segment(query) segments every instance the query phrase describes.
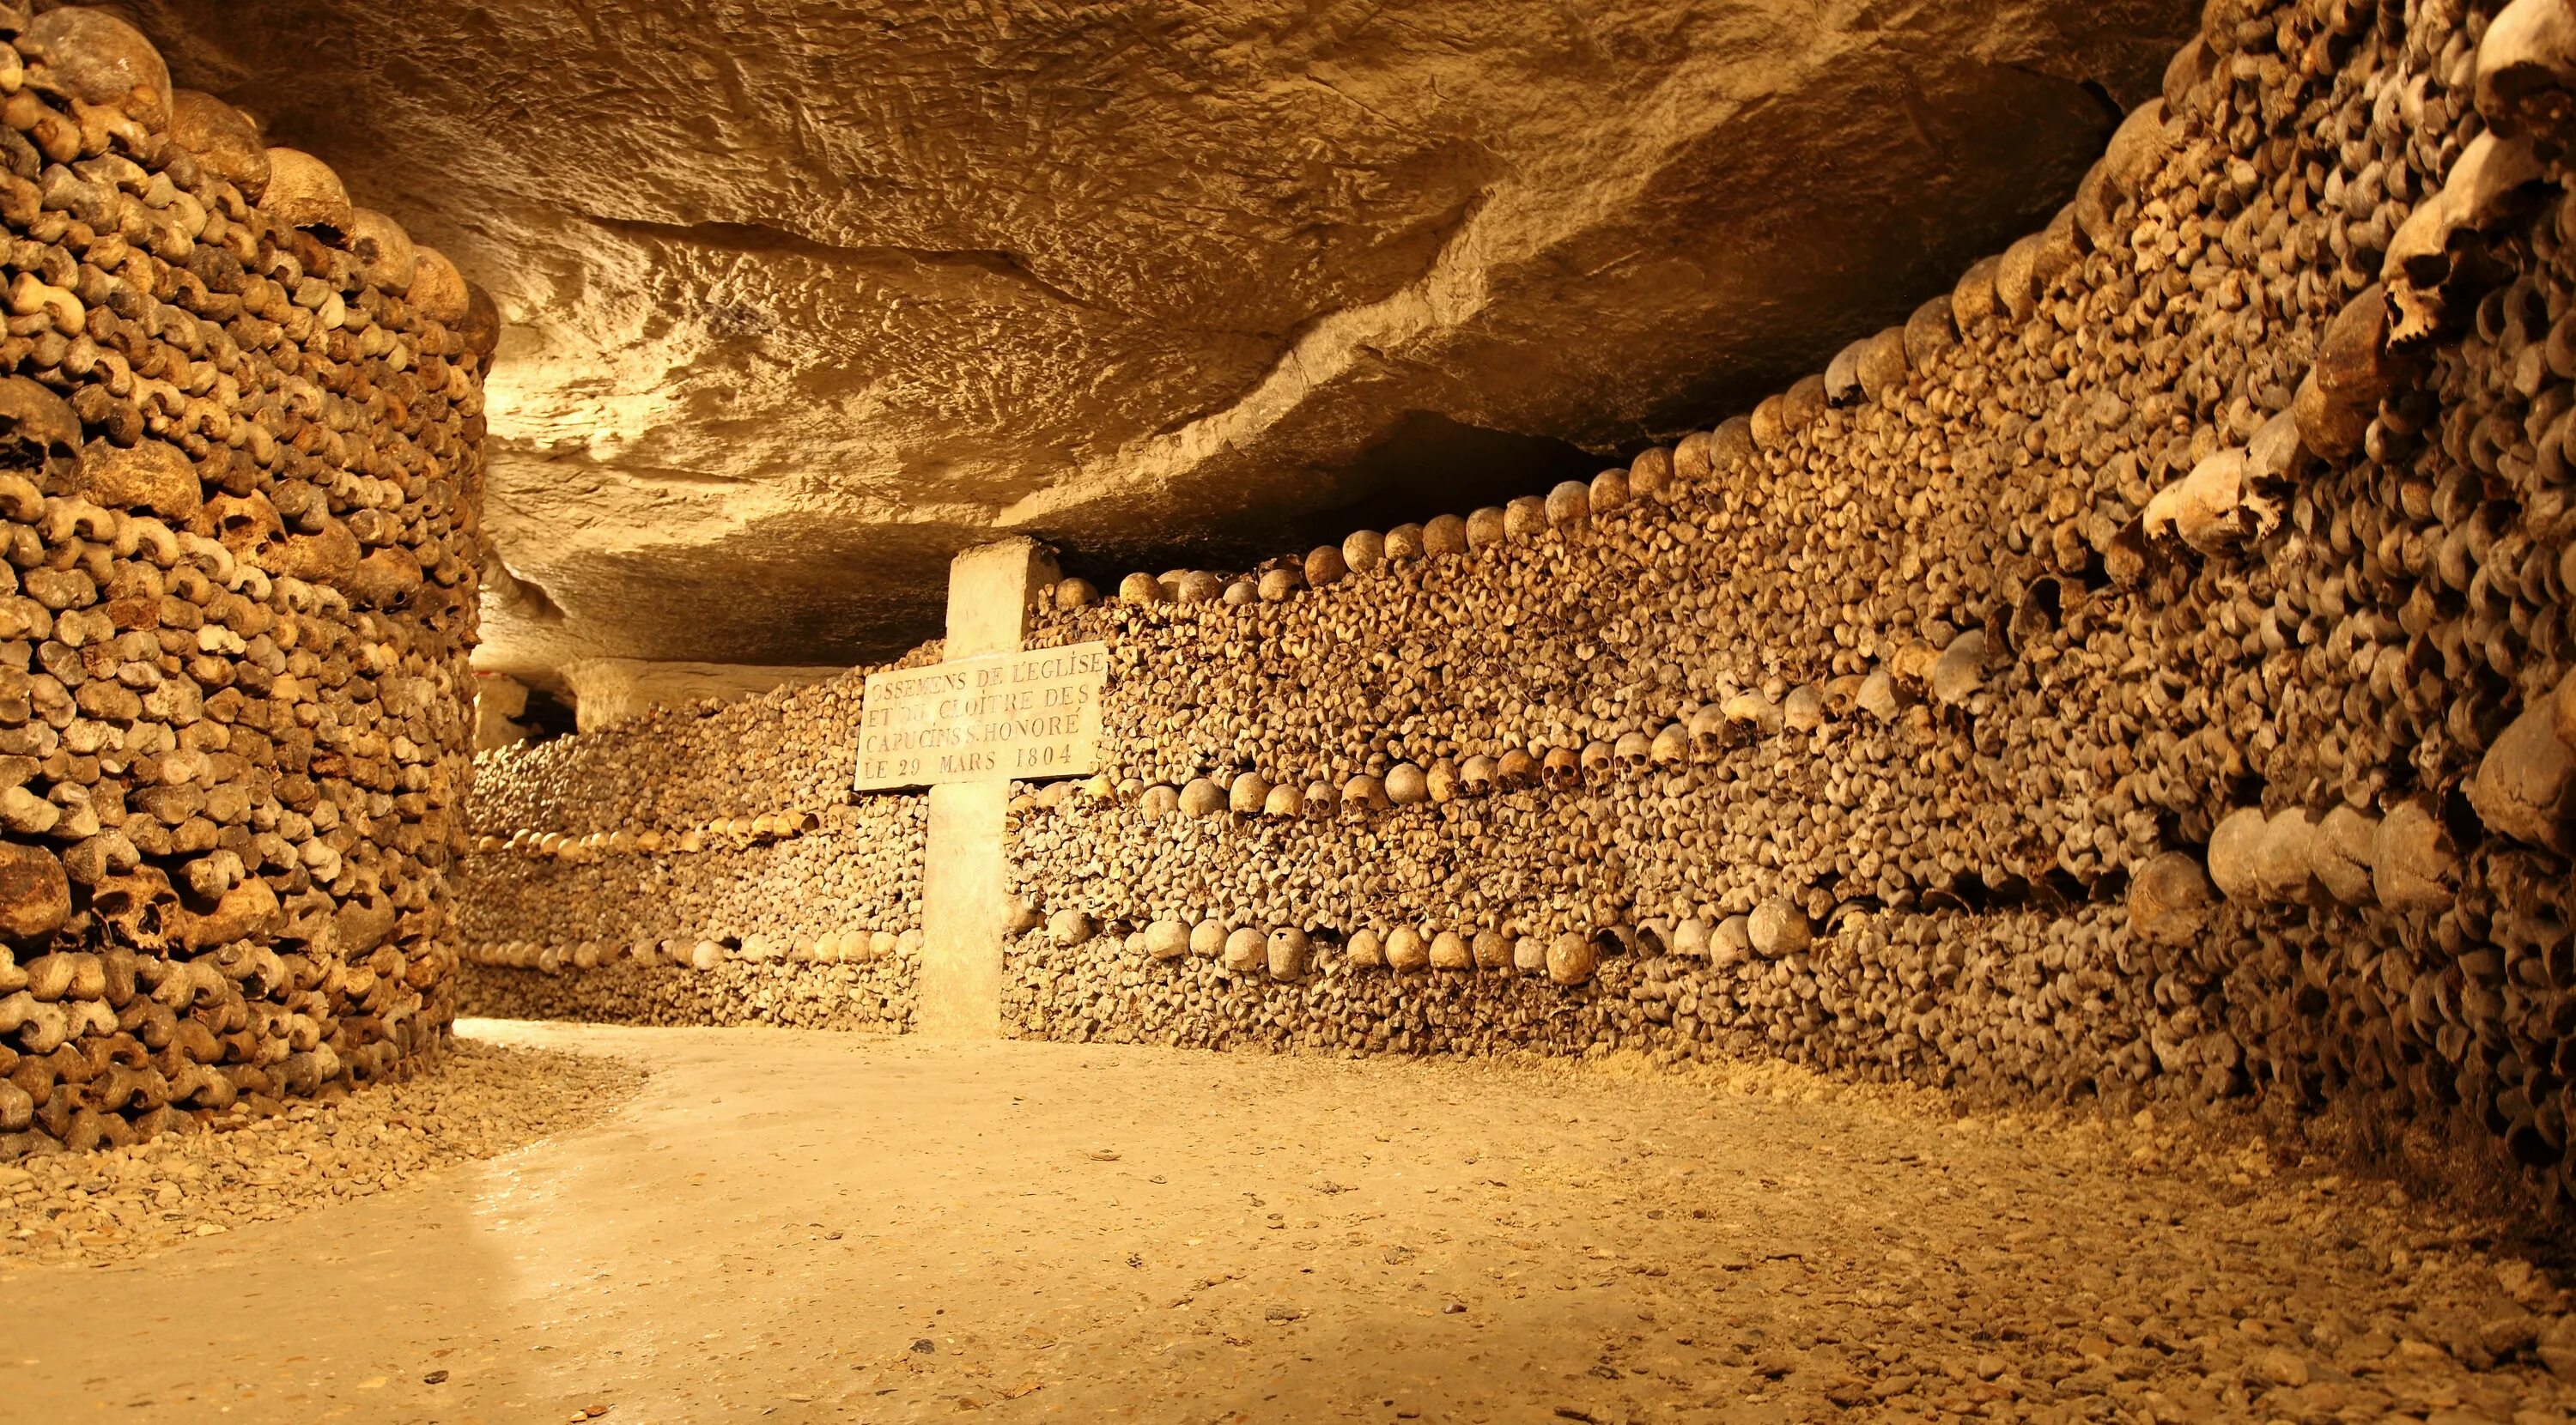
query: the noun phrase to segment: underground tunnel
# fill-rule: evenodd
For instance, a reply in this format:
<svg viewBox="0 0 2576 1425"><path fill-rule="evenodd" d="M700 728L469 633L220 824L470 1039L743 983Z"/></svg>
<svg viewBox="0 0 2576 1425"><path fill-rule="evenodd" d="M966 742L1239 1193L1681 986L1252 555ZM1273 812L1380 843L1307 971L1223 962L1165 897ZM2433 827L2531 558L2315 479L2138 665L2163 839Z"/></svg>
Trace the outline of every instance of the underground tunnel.
<svg viewBox="0 0 2576 1425"><path fill-rule="evenodd" d="M2576 11L2564 0L2248 0L1793 6L1770 0L1156 7L187 0L0 5L0 1300L0 1418L312 1421L1076 1420L2565 1422L2576 1405L2576 879Z"/></svg>

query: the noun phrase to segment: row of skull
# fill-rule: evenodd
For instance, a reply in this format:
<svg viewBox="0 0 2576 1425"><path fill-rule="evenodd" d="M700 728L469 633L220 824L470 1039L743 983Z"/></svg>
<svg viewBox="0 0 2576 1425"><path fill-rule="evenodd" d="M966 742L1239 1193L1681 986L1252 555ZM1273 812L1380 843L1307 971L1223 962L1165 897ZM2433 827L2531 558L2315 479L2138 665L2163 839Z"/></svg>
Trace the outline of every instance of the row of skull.
<svg viewBox="0 0 2576 1425"><path fill-rule="evenodd" d="M1759 690L1742 691L1649 732L1641 729L1572 746L1434 759L1428 766L1402 760L1380 775L1356 773L1339 783L1274 781L1255 771L1240 772L1223 785L1206 776L1179 786L1099 775L1082 782L1057 782L1025 797L1020 805L1055 810L1076 798L1093 804L1129 803L1149 816L1264 815L1277 818L1316 817L1543 789L1564 794L1630 777L1720 763L1728 752L1759 738L1816 731L1830 718L1858 711L1888 722L1899 716L1915 684L1946 704L1962 703L1979 686L1986 635L1973 629L1944 649L1896 660L1911 676L1901 678L1888 668L1794 688L1777 702Z"/></svg>
<svg viewBox="0 0 2576 1425"><path fill-rule="evenodd" d="M1345 937L1288 925L1264 929L1213 918L1190 922L1165 917L1124 932L1077 909L1057 910L1037 930L1034 916L1020 917L1027 930L1064 949L1102 940L1146 961L1169 963L1192 957L1215 961L1237 974L1291 982L1337 965L1350 971L1441 972L1542 976L1562 988L1589 983L1605 955L1673 956L1706 960L1721 970L1753 958L1779 960L1805 953L1813 943L1814 928L1805 911L1786 899L1769 898L1745 914L1717 918L1650 919L1633 926L1611 925L1541 937L1490 929L1429 929L1409 924L1361 927Z"/></svg>
<svg viewBox="0 0 2576 1425"><path fill-rule="evenodd" d="M522 940L467 943L461 953L464 963L487 967L538 970L549 974L567 970L591 970L630 964L647 968L661 966L707 971L726 964L775 965L868 965L891 963L908 967L918 959L922 938L921 930L892 931L845 927L810 938L792 939L755 933L735 940L681 939L614 944L590 939L568 944Z"/></svg>
<svg viewBox="0 0 2576 1425"><path fill-rule="evenodd" d="M506 836L487 834L476 837L471 848L478 855L510 854L566 860L585 860L607 855L693 854L786 840L820 831L824 823L818 812L790 811L710 820L689 828L668 832L654 828L570 835L519 828Z"/></svg>

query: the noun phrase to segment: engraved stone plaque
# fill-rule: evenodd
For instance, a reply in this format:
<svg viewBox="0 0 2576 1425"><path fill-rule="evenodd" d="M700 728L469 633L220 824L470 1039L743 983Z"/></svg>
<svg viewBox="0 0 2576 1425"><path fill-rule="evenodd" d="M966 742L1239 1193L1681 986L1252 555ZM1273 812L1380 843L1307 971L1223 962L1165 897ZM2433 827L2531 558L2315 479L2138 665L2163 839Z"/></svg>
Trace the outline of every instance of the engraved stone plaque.
<svg viewBox="0 0 2576 1425"><path fill-rule="evenodd" d="M1099 701L1107 670L1107 644L1093 643L975 656L924 667L871 674L866 680L855 791L867 792L956 783L1088 776L1098 770Z"/></svg>

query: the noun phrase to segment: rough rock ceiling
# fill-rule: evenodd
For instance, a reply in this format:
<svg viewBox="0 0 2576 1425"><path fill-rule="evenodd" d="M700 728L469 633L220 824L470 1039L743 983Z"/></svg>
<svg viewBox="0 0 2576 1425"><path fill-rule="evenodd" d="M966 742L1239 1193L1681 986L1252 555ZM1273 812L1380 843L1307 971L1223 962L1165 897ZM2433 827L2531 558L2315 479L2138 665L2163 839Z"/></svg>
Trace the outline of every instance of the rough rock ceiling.
<svg viewBox="0 0 2576 1425"><path fill-rule="evenodd" d="M1892 319L2055 209L2195 19L2184 0L1696 0L1143 3L841 0L152 0L120 7L165 45L180 82L225 95L339 168L360 200L396 213L494 292L512 326L493 378L489 528L526 592L492 605L483 664L544 680L583 655L767 663L847 662L936 632L946 556L999 530L1056 539L1079 570L1219 563L1342 532L1357 505L1380 517L1481 504L1598 456L1724 412Z"/></svg>

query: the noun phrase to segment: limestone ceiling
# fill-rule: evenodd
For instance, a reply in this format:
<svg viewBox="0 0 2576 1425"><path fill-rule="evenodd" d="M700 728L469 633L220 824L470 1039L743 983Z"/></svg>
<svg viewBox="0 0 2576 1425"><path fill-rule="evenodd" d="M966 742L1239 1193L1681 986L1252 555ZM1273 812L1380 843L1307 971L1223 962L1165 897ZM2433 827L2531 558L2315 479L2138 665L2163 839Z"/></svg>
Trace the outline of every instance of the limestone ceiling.
<svg viewBox="0 0 2576 1425"><path fill-rule="evenodd" d="M784 664L853 661L936 632L947 555L1000 531L1058 540L1077 570L1233 563L1340 535L1353 519L1414 517L1518 493L1759 396L1903 312L2063 203L2123 108L2147 96L2197 10L2175 0L1701 0L1119 3L598 0L154 0L121 8L164 44L180 82L220 93L339 168L359 200L395 213L494 293L511 325L491 384L490 534L524 589L489 602L485 665L547 680L580 656Z"/></svg>

